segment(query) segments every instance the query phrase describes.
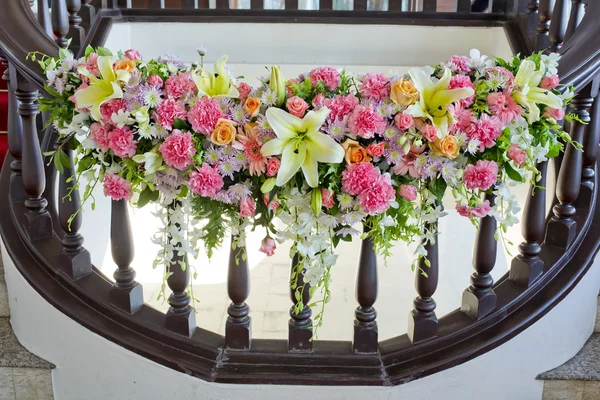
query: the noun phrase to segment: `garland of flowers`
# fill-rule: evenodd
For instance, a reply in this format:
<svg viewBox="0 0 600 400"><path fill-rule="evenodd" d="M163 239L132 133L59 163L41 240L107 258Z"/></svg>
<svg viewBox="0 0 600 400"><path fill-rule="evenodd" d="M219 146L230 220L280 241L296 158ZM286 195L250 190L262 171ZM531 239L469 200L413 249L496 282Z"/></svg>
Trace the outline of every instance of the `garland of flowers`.
<svg viewBox="0 0 600 400"><path fill-rule="evenodd" d="M51 120L59 134L59 148L47 154L61 173L69 164L66 147L76 150L76 189L83 176L88 182L82 202L93 199L93 188L101 181L106 195L115 200L127 200L139 208L154 202L163 225L154 240L161 248L153 267L164 266L168 277L174 250L197 257L198 242L203 242L209 258L229 234L233 234L233 247L244 246L246 228L261 226L267 231L259 251L271 256L278 242L293 241L289 257L299 257L290 284L297 292L297 311L303 310L302 293L307 287L298 281L301 273L312 294L320 289L324 296L310 306L322 306L315 319L316 328L322 323L323 309L330 297L329 283L336 258L334 251L340 241L351 241L354 235L371 240L378 252L389 258L394 243L418 241L413 269L420 258L427 256L426 244L434 241L437 220L446 214L440 205L447 190L455 196L457 212L477 223L483 216L492 215L499 221L498 236L517 221L518 204L510 188L519 182L538 182L537 163L558 155L565 143L575 144L556 121L577 118L563 111L573 95L570 88L560 89L557 71L558 55L537 53L521 60L518 56L509 61L483 56L474 49L468 56L454 56L435 67L413 68L407 74L388 76L372 72L359 77L329 66L286 80L278 67L271 67L262 84L254 88L233 76L224 56L216 61L212 70L203 66L204 49L200 50L201 62L187 65L171 55L144 62L136 50L120 51L116 57L106 48L89 48L78 61L66 50L61 50L59 59L31 53L45 71L50 99L40 99L41 111L51 111ZM281 222L282 229L275 229L275 218ZM484 195L495 195L493 205Z"/></svg>

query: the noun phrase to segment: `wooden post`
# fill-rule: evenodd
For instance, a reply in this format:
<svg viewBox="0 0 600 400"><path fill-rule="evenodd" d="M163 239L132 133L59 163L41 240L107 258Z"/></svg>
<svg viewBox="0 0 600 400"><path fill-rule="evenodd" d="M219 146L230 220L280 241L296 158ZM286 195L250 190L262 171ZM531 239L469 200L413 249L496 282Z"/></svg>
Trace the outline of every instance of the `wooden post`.
<svg viewBox="0 0 600 400"><path fill-rule="evenodd" d="M361 245L360 257L356 280L356 299L359 305L355 311L354 329L353 350L356 353L374 353L378 351L378 328L376 318L376 311L373 306L377 298L378 290L377 263L373 242L369 239L363 239ZM363 231L367 231L366 225Z"/></svg>
<svg viewBox="0 0 600 400"><path fill-rule="evenodd" d="M591 95L595 95L589 117L591 122L583 127L583 152L582 156L583 160L583 166L581 178L582 180L579 195L575 203L575 207L579 209L589 209L592 203L594 194L595 176L596 175L595 168L599 152L600 134L600 99L597 93L593 93L598 90L600 82L600 77L594 80L592 84L593 86Z"/></svg>
<svg viewBox="0 0 600 400"><path fill-rule="evenodd" d="M549 42L551 51L557 51L562 46L566 32L569 16L567 12L569 7L569 0L555 0L554 8L553 8L549 32Z"/></svg>
<svg viewBox="0 0 600 400"><path fill-rule="evenodd" d="M81 18L81 26L85 32L85 34L88 34L96 16L96 9L92 3L92 0L82 0L82 6L81 10L79 14Z"/></svg>
<svg viewBox="0 0 600 400"><path fill-rule="evenodd" d="M228 269L228 292L231 302L227 310L228 314L225 331L225 343L228 348L246 350L250 349L251 345L251 325L250 308L245 302L249 295L250 291L250 279L245 247L238 246L234 249L232 244L230 251Z"/></svg>
<svg viewBox="0 0 600 400"><path fill-rule="evenodd" d="M296 273L297 266L299 261L299 255L295 254L292 260L291 267L290 282L296 282L296 288L290 288L290 297L293 304L289 311L290 319L288 325L288 350L293 351L312 351L313 347L313 343L311 339L313 335L311 314L312 314L309 304L310 300L310 284L304 282L304 278L303 271ZM299 313L295 313L296 307L296 289L304 287L301 292L302 308Z"/></svg>
<svg viewBox="0 0 600 400"><path fill-rule="evenodd" d="M552 15L551 2L554 0L539 0L538 17L538 23L536 27L537 34L536 37L536 48L539 50L543 50L549 47L549 39L548 34L549 32L550 22Z"/></svg>
<svg viewBox="0 0 600 400"><path fill-rule="evenodd" d="M71 40L71 44L70 49L76 55L85 39L85 34L84 29L80 26L82 19L78 14L81 8L81 0L67 0L67 8L69 15L68 19L69 21L69 27L68 36Z"/></svg>
<svg viewBox="0 0 600 400"><path fill-rule="evenodd" d="M50 19L49 9L47 1L40 0L37 4L37 9L38 11L37 16L39 24L49 37L53 39L54 37L52 26Z"/></svg>
<svg viewBox="0 0 600 400"><path fill-rule="evenodd" d="M60 47L65 48L67 45L67 35L69 31L69 22L67 9L66 0L52 0L52 25L54 34L56 37L56 42Z"/></svg>

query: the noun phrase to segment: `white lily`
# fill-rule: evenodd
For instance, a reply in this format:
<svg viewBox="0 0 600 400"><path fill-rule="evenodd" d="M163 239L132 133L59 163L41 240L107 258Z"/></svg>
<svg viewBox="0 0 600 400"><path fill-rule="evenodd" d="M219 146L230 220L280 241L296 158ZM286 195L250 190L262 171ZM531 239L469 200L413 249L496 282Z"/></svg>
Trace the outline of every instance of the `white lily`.
<svg viewBox="0 0 600 400"><path fill-rule="evenodd" d="M515 101L526 109L526 115L528 123L532 124L540 119L540 109L536 103L545 105L554 108L558 108L562 107L562 100L548 89L544 89L539 87L541 81L545 74L545 67L543 63L537 71L535 62L528 60L523 60L515 77L515 86L516 90L513 92L512 96Z"/></svg>
<svg viewBox="0 0 600 400"><path fill-rule="evenodd" d="M326 106L316 111L309 112L301 119L290 114L281 109L271 107L266 110L266 118L277 136L263 145L260 152L265 156L282 155L281 164L276 181L277 186L284 186L296 173L301 168L309 186L314 188L319 185L318 168L318 162L327 163L341 163L344 157L344 150L335 140L319 131L330 112Z"/></svg>
<svg viewBox="0 0 600 400"><path fill-rule="evenodd" d="M225 67L227 56L223 56L214 63L214 73L209 72L202 68L200 68L193 70L191 76L198 89L199 96L218 97L226 97L235 98L239 97L239 93L236 87L232 84L228 73Z"/></svg>
<svg viewBox="0 0 600 400"><path fill-rule="evenodd" d="M473 88L462 88L448 89L451 76L451 71L445 67L443 76L439 81L433 82L430 76L421 69L415 68L409 70L409 74L416 88L420 95L419 101L407 108L406 112L414 117L428 118L440 131L440 137L446 136L448 132L448 127L452 122L451 114L447 111L447 106L459 100L467 98L474 94Z"/></svg>

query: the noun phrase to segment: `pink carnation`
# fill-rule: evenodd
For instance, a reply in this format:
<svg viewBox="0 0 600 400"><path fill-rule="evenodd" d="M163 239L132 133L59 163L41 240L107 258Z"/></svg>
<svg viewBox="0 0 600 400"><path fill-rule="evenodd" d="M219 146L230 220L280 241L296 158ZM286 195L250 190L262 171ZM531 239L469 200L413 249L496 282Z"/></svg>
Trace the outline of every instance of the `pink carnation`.
<svg viewBox="0 0 600 400"><path fill-rule="evenodd" d="M85 63L84 65L89 72L93 75L97 77L100 76L100 73L97 62L98 62L98 57L99 57L97 53L90 53L86 59Z"/></svg>
<svg viewBox="0 0 600 400"><path fill-rule="evenodd" d="M552 75L548 77L545 77L541 80L540 87L544 89L553 89L557 87L560 82L559 77L556 75Z"/></svg>
<svg viewBox="0 0 600 400"><path fill-rule="evenodd" d="M121 111L125 111L127 107L126 101L122 99L113 99L103 104L100 108L100 112L105 123L106 124L112 124L112 118L111 120L113 114L117 114Z"/></svg>
<svg viewBox="0 0 600 400"><path fill-rule="evenodd" d="M245 101L248 97L252 90L252 88L247 83L243 82L237 87L239 94L239 98L241 101Z"/></svg>
<svg viewBox="0 0 600 400"><path fill-rule="evenodd" d="M108 144L110 148L118 157L125 158L129 158L135 155L137 142L133 138L133 133L129 127L125 126L122 128L115 128L110 132L108 136L109 142Z"/></svg>
<svg viewBox="0 0 600 400"><path fill-rule="evenodd" d="M502 123L496 116L489 116L486 114L482 114L479 120L477 120L470 130L466 133L469 139L477 139L480 143L480 151L482 151L486 148L490 148L495 146L497 138L501 136L502 132Z"/></svg>
<svg viewBox="0 0 600 400"><path fill-rule="evenodd" d="M129 58L131 60L141 60L141 56L138 50L130 49L124 52L125 57Z"/></svg>
<svg viewBox="0 0 600 400"><path fill-rule="evenodd" d="M482 218L488 215L491 210L491 208L489 200L485 200L482 204L476 207L470 207L466 205L461 205L457 204L456 209L459 215L466 217L473 218Z"/></svg>
<svg viewBox="0 0 600 400"><path fill-rule="evenodd" d="M321 188L322 202L322 206L328 209L334 207L334 193L331 191L325 188Z"/></svg>
<svg viewBox="0 0 600 400"><path fill-rule="evenodd" d="M173 124L176 118L185 119L186 113L185 104L172 98L168 98L160 103L157 107L156 112L153 114L154 118L158 124L169 130L173 128Z"/></svg>
<svg viewBox="0 0 600 400"><path fill-rule="evenodd" d="M192 192L201 196L204 197L214 198L224 185L223 179L216 169L205 163L196 171L192 171L189 176L188 185Z"/></svg>
<svg viewBox="0 0 600 400"><path fill-rule="evenodd" d="M256 203L254 199L250 196L246 197L240 201L240 216L243 217L253 217L255 214L256 207Z"/></svg>
<svg viewBox="0 0 600 400"><path fill-rule="evenodd" d="M178 130L174 130L172 134L166 138L164 142L160 145L159 150L161 153L166 164L179 170L184 170L193 165L193 157L196 153L196 149L191 135L189 132L183 133Z"/></svg>
<svg viewBox="0 0 600 400"><path fill-rule="evenodd" d="M406 184L401 184L399 190L398 189L398 194L405 199L409 201L413 201L416 200L417 196L416 187Z"/></svg>
<svg viewBox="0 0 600 400"><path fill-rule="evenodd" d="M448 88L450 89L463 88L471 88L475 91L475 88L469 77L464 75L456 75L451 77ZM473 104L475 97L475 93L473 95L467 98L458 101L464 108L468 108L469 106Z"/></svg>
<svg viewBox="0 0 600 400"><path fill-rule="evenodd" d="M331 111L328 117L330 121L335 121L336 119L341 121L345 116L350 114L357 106L359 102L358 98L352 94L348 95L349 96L338 95L331 99L324 99L323 104L328 107Z"/></svg>
<svg viewBox="0 0 600 400"><path fill-rule="evenodd" d="M428 141L433 142L437 140L438 139L437 132L438 134L438 129L434 126L429 124L425 124L427 125L422 126L420 130L422 134Z"/></svg>
<svg viewBox="0 0 600 400"><path fill-rule="evenodd" d="M274 239L270 237L267 237L261 242L261 246L259 250L261 252L262 252L268 256L272 256L274 254L276 247L276 243Z"/></svg>
<svg viewBox="0 0 600 400"><path fill-rule="evenodd" d="M322 93L318 93L314 98L312 102L312 106L316 109L319 109L323 107L324 105L325 99L323 94ZM331 114L330 113L329 118L331 118Z"/></svg>
<svg viewBox="0 0 600 400"><path fill-rule="evenodd" d="M563 119L565 115L565 112L563 108L560 108L546 107L544 114L545 117L554 119L554 120L558 121Z"/></svg>
<svg viewBox="0 0 600 400"><path fill-rule="evenodd" d="M101 151L105 152L109 150L109 128L98 123L93 123L90 127L90 137L98 146Z"/></svg>
<svg viewBox="0 0 600 400"><path fill-rule="evenodd" d="M509 158L513 160L517 165L521 165L526 159L526 152L523 150L519 148L517 144L512 144L507 150L507 154Z"/></svg>
<svg viewBox="0 0 600 400"><path fill-rule="evenodd" d="M386 174L384 175L380 175L372 186L365 189L358 196L358 203L363 211L370 215L375 215L386 211L390 206L389 202L395 199L395 191L391 183L390 175Z"/></svg>
<svg viewBox="0 0 600 400"><path fill-rule="evenodd" d="M464 170L463 179L465 184L468 189L479 189L484 191L488 189L497 182L498 166L494 161L488 161L480 160L474 165L467 165Z"/></svg>
<svg viewBox="0 0 600 400"><path fill-rule="evenodd" d="M312 85L316 85L319 81L323 82L328 90L333 91L339 86L341 80L340 73L333 67L320 67L311 71L308 76Z"/></svg>
<svg viewBox="0 0 600 400"><path fill-rule="evenodd" d="M130 182L116 174L106 174L103 181L104 195L110 197L114 200L129 200L132 196L133 192L132 191L131 182Z"/></svg>
<svg viewBox="0 0 600 400"><path fill-rule="evenodd" d="M195 83L191 80L189 72L181 72L176 75L171 76L166 80L165 85L165 90L167 95L174 98L179 99L187 95L191 94L195 91L196 87Z"/></svg>
<svg viewBox="0 0 600 400"><path fill-rule="evenodd" d="M163 85L163 81L161 77L155 74L148 76L148 84L155 86L161 86Z"/></svg>
<svg viewBox="0 0 600 400"><path fill-rule="evenodd" d="M188 113L187 117L192 126L192 129L197 132L200 132L206 135L210 135L213 131L217 123L220 118L226 118L220 107L219 101L215 98L204 97L198 100L197 104L192 107Z"/></svg>
<svg viewBox="0 0 600 400"><path fill-rule="evenodd" d="M372 103L366 106L360 105L356 107L348 119L348 126L352 132L365 139L373 138L376 133L379 134L383 133L387 125L385 118L373 108Z"/></svg>
<svg viewBox="0 0 600 400"><path fill-rule="evenodd" d="M414 126L414 122L413 118L410 114L398 113L394 118L395 123L397 128L401 130L406 130Z"/></svg>
<svg viewBox="0 0 600 400"><path fill-rule="evenodd" d="M342 173L342 189L347 193L353 195L357 195L367 188L373 187L380 175L379 171L373 164L366 162L349 165Z"/></svg>
<svg viewBox="0 0 600 400"><path fill-rule="evenodd" d="M362 84L359 90L362 97L369 98L373 100L378 101L382 100L390 95L390 88L389 79L382 74L372 73L365 74L363 79Z"/></svg>
<svg viewBox="0 0 600 400"><path fill-rule="evenodd" d="M465 56L453 56L446 61L446 65L454 72L459 73L467 73L471 72L471 68L469 66L469 58Z"/></svg>
<svg viewBox="0 0 600 400"><path fill-rule="evenodd" d="M490 110L494 115L495 117L499 118L503 125L507 125L511 122L515 121L522 113L523 109L517 104L509 93L505 91L505 92L490 93L486 100Z"/></svg>
<svg viewBox="0 0 600 400"><path fill-rule="evenodd" d="M448 105L448 111L453 115L454 123L450 126L450 130L453 134L459 131L467 133L470 132L476 119L472 112L468 109L464 109L459 105Z"/></svg>

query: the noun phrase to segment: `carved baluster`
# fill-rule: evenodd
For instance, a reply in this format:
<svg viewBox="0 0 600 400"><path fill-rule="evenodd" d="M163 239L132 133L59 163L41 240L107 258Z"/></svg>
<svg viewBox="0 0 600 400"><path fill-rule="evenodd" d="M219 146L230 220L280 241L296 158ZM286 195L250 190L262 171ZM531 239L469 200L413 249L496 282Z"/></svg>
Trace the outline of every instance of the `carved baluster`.
<svg viewBox="0 0 600 400"><path fill-rule="evenodd" d="M198 3L198 9L206 9L210 8L209 0L198 0L197 5Z"/></svg>
<svg viewBox="0 0 600 400"><path fill-rule="evenodd" d="M194 9L196 8L195 1L193 0L182 0L181 4L181 8L184 9Z"/></svg>
<svg viewBox="0 0 600 400"><path fill-rule="evenodd" d="M552 6L553 0L539 0L538 17L539 21L536 28L537 33L536 38L536 46L538 50L543 50L549 47L549 39L548 35L550 26L550 22L552 15Z"/></svg>
<svg viewBox="0 0 600 400"><path fill-rule="evenodd" d="M34 3L35 0L28 0L30 7L33 7Z"/></svg>
<svg viewBox="0 0 600 400"><path fill-rule="evenodd" d="M128 313L132 314L138 311L143 304L143 290L141 285L135 281L136 272L131 266L134 256L134 244L128 212L128 204L126 200L112 200L111 205L111 227L110 231L111 247L111 251L113 259L118 268L114 273L115 282L110 290L109 295L111 304Z"/></svg>
<svg viewBox="0 0 600 400"><path fill-rule="evenodd" d="M297 10L298 8L298 0L285 0L285 9L288 10Z"/></svg>
<svg viewBox="0 0 600 400"><path fill-rule="evenodd" d="M331 0L318 0L320 1L319 5L319 9L322 10L332 10L333 8L333 1Z"/></svg>
<svg viewBox="0 0 600 400"><path fill-rule="evenodd" d="M600 99L597 93L593 93L598 90L598 84L600 84L600 76L593 81L592 94L595 95L589 117L591 122L583 127L583 140L582 138L583 152L582 156L583 160L582 179L579 195L575 204L576 208L581 209L589 209L594 195L595 167L599 152L600 134Z"/></svg>
<svg viewBox="0 0 600 400"><path fill-rule="evenodd" d="M423 7L422 11L424 12L428 12L435 13L437 8L437 0L423 0Z"/></svg>
<svg viewBox="0 0 600 400"><path fill-rule="evenodd" d="M471 277L471 285L463 293L461 309L467 315L475 319L479 319L488 314L496 308L497 297L492 288L493 280L490 274L496 262L497 246L497 242L494 236L496 229L496 219L492 216L488 215L480 220L480 225L476 235L473 252L473 264L475 271ZM493 195L486 195L486 199L493 205L495 196Z"/></svg>
<svg viewBox="0 0 600 400"><path fill-rule="evenodd" d="M219 9L229 9L229 0L215 0L216 4L216 8Z"/></svg>
<svg viewBox="0 0 600 400"><path fill-rule="evenodd" d="M564 43L568 41L575 31L579 23L581 16L583 12L583 4L581 0L572 0L571 10L568 23L565 34Z"/></svg>
<svg viewBox="0 0 600 400"><path fill-rule="evenodd" d="M389 3L388 10L391 11L401 12L402 10L402 0L389 0Z"/></svg>
<svg viewBox="0 0 600 400"><path fill-rule="evenodd" d="M505 0L493 0L492 3L492 13L501 14L505 12L506 3Z"/></svg>
<svg viewBox="0 0 600 400"><path fill-rule="evenodd" d="M86 34L89 33L90 28L94 21L96 15L96 11L95 6L91 4L93 0L82 0L82 5L81 10L79 14L81 18L81 26Z"/></svg>
<svg viewBox="0 0 600 400"><path fill-rule="evenodd" d="M67 8L69 15L68 19L69 21L69 25L68 36L71 40L70 50L71 49L75 55L81 46L85 39L85 33L83 29L80 25L82 21L82 19L78 14L81 8L81 0L67 0Z"/></svg>
<svg viewBox="0 0 600 400"><path fill-rule="evenodd" d="M537 24L539 20L538 14L539 2L538 0L530 0L527 6L528 10L528 34L533 35L532 38L535 39L536 30Z"/></svg>
<svg viewBox="0 0 600 400"><path fill-rule="evenodd" d="M67 35L69 31L69 22L67 8L66 4L66 0L52 0L52 25L54 34L56 37L56 41L59 46L63 48L67 47Z"/></svg>
<svg viewBox="0 0 600 400"><path fill-rule="evenodd" d="M313 343L311 340L313 333L312 327L311 310L309 306L310 298L310 284L304 282L304 276L301 270L298 274L296 270L299 260L299 255L295 254L292 260L291 267L290 282L295 282L297 287L290 287L290 296L293 304L290 310L290 318L288 326L289 331L288 340L288 350L295 350L312 351L313 347ZM298 302L296 298L296 291L300 288L301 292L302 308L300 312L296 313L296 307Z"/></svg>
<svg viewBox="0 0 600 400"><path fill-rule="evenodd" d="M48 3L41 0L37 2L37 18L40 25L45 32L50 38L54 38L54 36L50 19Z"/></svg>
<svg viewBox="0 0 600 400"><path fill-rule="evenodd" d="M166 329L170 331L190 338L196 329L196 315L194 310L191 305L191 296L186 292L191 282L191 272L189 266L188 257L187 253L181 250L181 244L176 244L169 268L170 275L167 279L167 283L172 292L168 300L170 307L166 315L165 322ZM170 207L181 207L181 203L177 201Z"/></svg>
<svg viewBox="0 0 600 400"><path fill-rule="evenodd" d="M376 320L376 311L373 306L377 298L378 290L377 263L373 242L369 239L363 239L361 243L361 249L356 280L356 299L359 305L355 311L354 330L353 351L360 353L373 353L378 351L378 328ZM363 231L367 231L366 225Z"/></svg>
<svg viewBox="0 0 600 400"><path fill-rule="evenodd" d="M471 0L457 0L457 13L464 13L468 14L471 13Z"/></svg>
<svg viewBox="0 0 600 400"><path fill-rule="evenodd" d="M541 179L536 185L532 185L526 202L523 214L521 231L525 241L519 245L519 254L512 261L509 276L510 280L521 286L528 287L543 273L544 263L539 256L541 249L540 245L544 239L546 216L546 191L543 189L546 185L547 168L548 162L546 161L540 163L536 166L541 175Z"/></svg>
<svg viewBox="0 0 600 400"><path fill-rule="evenodd" d="M552 51L557 51L562 45L564 39L568 21L568 16L569 0L555 0L549 31L549 41L550 45L549 49Z"/></svg>
<svg viewBox="0 0 600 400"><path fill-rule="evenodd" d="M354 10L367 10L367 0L353 0L353 4Z"/></svg>
<svg viewBox="0 0 600 400"><path fill-rule="evenodd" d="M59 220L61 227L65 233L61 241L63 246L63 249L60 255L62 269L71 279L78 279L92 272L92 267L90 255L86 249L82 247L84 241L82 235L77 232L81 229L82 219L82 214L78 211L80 204L80 198L78 189L71 189L75 184L75 175L72 159L72 150L66 148L65 151L69 158L71 167L65 169L63 174L60 174L59 187ZM69 219L77 213L70 222Z"/></svg>
<svg viewBox="0 0 600 400"><path fill-rule="evenodd" d="M244 257L246 253L245 248L238 246L234 249L231 245L230 250L228 270L228 292L231 302L228 308L228 317L226 322L225 337L225 343L228 348L239 349L249 349L251 345L251 327L250 308L245 302L249 295L250 289L250 283L247 259Z"/></svg>
<svg viewBox="0 0 600 400"><path fill-rule="evenodd" d="M37 101L38 92L33 84L24 79L21 75L17 73L17 84L16 97L19 102L18 111L21 118L22 128L22 165L26 166L22 170L23 187L26 195L25 205L28 210L26 214L27 220L27 231L31 241L45 238L52 235L52 219L46 208L48 201L42 197L46 184L44 162L41 152L37 131L36 118L39 109Z"/></svg>
<svg viewBox="0 0 600 400"><path fill-rule="evenodd" d="M160 9L162 8L161 4L161 0L147 0L147 8L150 9Z"/></svg>
<svg viewBox="0 0 600 400"><path fill-rule="evenodd" d="M425 263L425 258L420 258L418 267L415 272L415 288L418 295L413 302L414 309L409 314L408 329L407 334L412 343L415 343L436 337L438 330L438 320L435 313L436 303L432 297L436 290L438 282L439 269L438 244L437 232L434 235L434 243L425 242L424 246L428 253L427 258L430 264L429 268ZM427 229L431 229L437 231L437 224L431 226L427 225Z"/></svg>
<svg viewBox="0 0 600 400"><path fill-rule="evenodd" d="M583 153L570 145L566 145L565 151L558 176L556 187L556 196L559 202L553 208L554 215L548 223L545 240L546 244L564 249L568 248L575 237L577 225L573 217L576 211L574 204L578 197L581 183ZM590 117L588 111L592 104L593 98L591 91L592 83L585 88L572 100L570 105L573 112L584 122L590 122ZM582 143L585 125L573 120L570 124L570 135L573 140Z"/></svg>

